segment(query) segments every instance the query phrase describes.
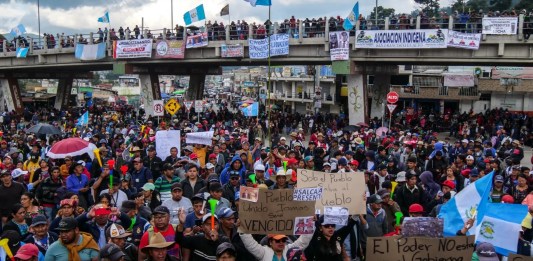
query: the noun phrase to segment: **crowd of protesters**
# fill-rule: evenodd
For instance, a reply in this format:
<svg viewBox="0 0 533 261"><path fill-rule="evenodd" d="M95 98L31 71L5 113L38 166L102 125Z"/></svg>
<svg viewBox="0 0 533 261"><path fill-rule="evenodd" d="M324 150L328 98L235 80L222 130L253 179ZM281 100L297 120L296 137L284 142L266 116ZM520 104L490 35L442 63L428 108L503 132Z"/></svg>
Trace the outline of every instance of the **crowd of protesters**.
<svg viewBox="0 0 533 261"><path fill-rule="evenodd" d="M247 117L228 109L232 106L221 101L217 110L207 109L201 113L180 111L173 117L154 118L132 109L101 106L90 107L88 126L78 126L76 121L86 110L60 111L44 108L35 111L27 107L23 114L5 113L0 118L2 129L0 145L0 187L2 226L0 238L8 238L12 253L23 260L306 260L365 260L366 238L396 234L394 212L402 212L405 217L437 217L442 205L466 187L490 172L494 172L493 188L490 193L490 201L533 206L533 173L524 158L525 143L531 146L533 121L528 115L500 109L489 110L483 113L444 114L401 111L395 116L392 129L383 131L379 119L373 119L366 125L353 126L335 114L299 114L273 110L258 117ZM241 234L237 232L240 223L238 210L240 186L253 186L271 190L297 187L297 169L364 175L368 207L366 215L351 215L346 226L327 224L319 214L315 219L317 228L313 235L298 236ZM67 155L51 158L48 153L57 142L70 137L77 137L88 141L99 148L101 160L85 155ZM157 157L155 134L158 130L182 130L181 148L172 147L167 158ZM185 133L214 130L212 145L186 144ZM62 135L37 135L26 131L30 126L47 121L61 130ZM435 121L449 121L449 136L435 133ZM521 244L528 245L533 240L530 223L521 234ZM218 200L213 219L208 203L209 198ZM459 234L464 234L470 220L462 227L455 228ZM487 251L478 251L474 255L484 255ZM487 246L480 243L478 250Z"/></svg>

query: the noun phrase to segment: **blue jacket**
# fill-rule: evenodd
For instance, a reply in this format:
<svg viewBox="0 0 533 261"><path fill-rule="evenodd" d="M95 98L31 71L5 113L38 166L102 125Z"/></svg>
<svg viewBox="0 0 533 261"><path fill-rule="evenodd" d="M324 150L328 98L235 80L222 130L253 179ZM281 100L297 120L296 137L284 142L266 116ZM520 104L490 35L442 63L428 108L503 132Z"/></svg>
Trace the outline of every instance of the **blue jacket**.
<svg viewBox="0 0 533 261"><path fill-rule="evenodd" d="M80 189L81 189L88 185L88 181L89 181L86 175L82 174L81 175L79 179L75 174L72 174L66 178L66 186L68 191L78 194Z"/></svg>
<svg viewBox="0 0 533 261"><path fill-rule="evenodd" d="M92 234L91 235L97 244L100 236L100 231L97 224L88 217L88 213L84 213L75 218L77 219L79 230ZM131 219L125 214L121 212L119 219L120 222L117 223L121 224L124 228L129 228L129 227L131 223ZM105 231L114 223L110 219L107 224L106 223L104 232Z"/></svg>
<svg viewBox="0 0 533 261"><path fill-rule="evenodd" d="M231 171L233 163L236 161L240 161L241 163L241 169L239 170L241 179L241 184L245 185L246 168L245 167L239 155L235 155L232 159L230 163L227 163L225 167L222 171L220 175L220 181L222 185L223 185L229 182L229 172Z"/></svg>

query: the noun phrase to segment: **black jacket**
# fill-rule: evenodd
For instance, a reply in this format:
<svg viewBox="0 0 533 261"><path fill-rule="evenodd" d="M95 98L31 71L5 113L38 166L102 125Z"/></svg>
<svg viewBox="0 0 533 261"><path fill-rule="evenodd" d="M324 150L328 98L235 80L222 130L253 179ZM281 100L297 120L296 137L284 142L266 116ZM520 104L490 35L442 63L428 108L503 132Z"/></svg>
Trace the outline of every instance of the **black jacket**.
<svg viewBox="0 0 533 261"><path fill-rule="evenodd" d="M41 253L44 255L46 254L47 249L43 248L40 244L36 244L34 239L33 234L29 233L24 239L23 242L27 243L31 243L36 245ZM58 240L58 234L49 231L48 234L48 245L47 247L51 246L50 245Z"/></svg>
<svg viewBox="0 0 533 261"><path fill-rule="evenodd" d="M148 156L143 159L143 166L144 166L151 170L154 181L155 180L161 176L161 170L163 163L163 161L158 157L156 156L152 159Z"/></svg>
<svg viewBox="0 0 533 261"><path fill-rule="evenodd" d="M424 189L420 185L415 185L417 189L412 192L408 189L406 184L405 184L395 190L397 191L394 194L394 199L398 204L404 216L409 216L409 206L415 203L421 204L427 210L426 203L426 197Z"/></svg>
<svg viewBox="0 0 533 261"><path fill-rule="evenodd" d="M97 224L95 222L88 218L88 213L84 213L75 218L77 219L79 229L80 230L91 234L95 240L97 242L100 235L100 231ZM121 212L120 218L119 216L120 223L123 227L128 228L130 225L131 221L129 217L125 214ZM108 221L108 222L105 226L105 231L114 223L110 221Z"/></svg>
<svg viewBox="0 0 533 261"><path fill-rule="evenodd" d="M190 199L197 193L199 193L200 189L201 189L206 186L206 181L199 177L198 177L196 182L194 188L192 186L188 178L182 181L181 182L183 190L183 196L188 198Z"/></svg>
<svg viewBox="0 0 533 261"><path fill-rule="evenodd" d="M334 232L333 236L329 240L324 237L322 232L319 229L319 225L317 221L317 227L310 242L308 246L304 251L307 260L312 261L316 260L317 261L327 260L328 261L342 261L343 257L341 249L347 236L349 236L351 231L356 223L356 221L349 217L347 226L345 226Z"/></svg>

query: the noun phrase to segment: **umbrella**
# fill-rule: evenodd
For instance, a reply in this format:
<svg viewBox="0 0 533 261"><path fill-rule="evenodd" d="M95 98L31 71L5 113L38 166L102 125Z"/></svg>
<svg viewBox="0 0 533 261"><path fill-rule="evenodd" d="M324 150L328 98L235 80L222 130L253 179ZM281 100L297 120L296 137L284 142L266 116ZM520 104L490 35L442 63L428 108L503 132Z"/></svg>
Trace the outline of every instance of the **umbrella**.
<svg viewBox="0 0 533 261"><path fill-rule="evenodd" d="M381 127L377 129L376 132L377 135L382 137L385 136L388 131L388 128L386 127Z"/></svg>
<svg viewBox="0 0 533 261"><path fill-rule="evenodd" d="M368 128L366 127L369 127L369 125L363 122L360 122L356 124L356 126Z"/></svg>
<svg viewBox="0 0 533 261"><path fill-rule="evenodd" d="M40 123L38 124L33 126L26 130L29 132L39 134L44 134L59 135L63 133L57 128L52 125L48 124Z"/></svg>
<svg viewBox="0 0 533 261"><path fill-rule="evenodd" d="M80 138L69 138L60 141L53 145L51 149L47 154L48 157L55 159L65 158L67 156L79 156L88 153L92 160L94 158L94 154L93 150L97 148L94 144L88 142Z"/></svg>
<svg viewBox="0 0 533 261"><path fill-rule="evenodd" d="M359 128L359 127L354 125L350 125L345 127L344 126L343 131L351 132L354 132L360 129Z"/></svg>

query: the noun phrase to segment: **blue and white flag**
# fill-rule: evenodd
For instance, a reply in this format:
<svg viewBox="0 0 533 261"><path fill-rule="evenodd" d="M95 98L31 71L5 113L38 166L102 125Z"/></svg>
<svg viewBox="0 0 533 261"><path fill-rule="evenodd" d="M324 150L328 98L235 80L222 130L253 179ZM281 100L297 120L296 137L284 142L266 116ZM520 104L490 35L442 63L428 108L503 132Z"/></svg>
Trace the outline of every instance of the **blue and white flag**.
<svg viewBox="0 0 533 261"><path fill-rule="evenodd" d="M109 12L110 11L106 11L104 15L103 16L98 18L98 22L103 23L110 23Z"/></svg>
<svg viewBox="0 0 533 261"><path fill-rule="evenodd" d="M457 231L462 228L467 220L472 218L479 217L478 212L485 213L485 209L483 209L488 201L489 193L491 189L494 172L491 172L482 178L467 186L440 208L439 218L443 219L444 223L444 236L455 236ZM467 235L471 235L475 234L475 225L467 231Z"/></svg>
<svg viewBox="0 0 533 261"><path fill-rule="evenodd" d="M507 256L510 253L516 253L519 239L519 233L522 229L521 223L528 213L528 206L520 204L485 203L487 205L483 208L486 212L482 213L478 213L484 215L483 217L479 217L478 224L476 231L476 242L486 242L490 243L494 246L497 253Z"/></svg>
<svg viewBox="0 0 533 261"><path fill-rule="evenodd" d="M203 4L202 4L184 14L184 20L186 25L189 25L193 23L198 21L205 20L205 14Z"/></svg>
<svg viewBox="0 0 533 261"><path fill-rule="evenodd" d="M88 117L89 119L88 111L87 111L79 118L77 123L76 126L84 126L88 125Z"/></svg>
<svg viewBox="0 0 533 261"><path fill-rule="evenodd" d="M248 2L254 7L258 5L263 6L270 6L272 5L271 0L243 0L247 2Z"/></svg>
<svg viewBox="0 0 533 261"><path fill-rule="evenodd" d="M20 24L15 27L11 29L10 33L13 37L17 37L25 33L26 33L26 29L25 29L24 25Z"/></svg>
<svg viewBox="0 0 533 261"><path fill-rule="evenodd" d="M244 108L241 108L242 113L243 111L244 116L249 117L257 117L258 115L259 110L259 106L258 102L255 102L251 104Z"/></svg>
<svg viewBox="0 0 533 261"><path fill-rule="evenodd" d="M77 44L76 47L75 53L75 57L80 60L97 60L105 58L106 54L106 44L104 43L100 43L96 44L91 44L93 45L85 44Z"/></svg>
<svg viewBox="0 0 533 261"><path fill-rule="evenodd" d="M21 48L17 48L16 53L16 57L19 58L26 58L29 50L29 48L25 48L19 47Z"/></svg>
<svg viewBox="0 0 533 261"><path fill-rule="evenodd" d="M354 26L355 26L359 16L359 4L357 1L356 4L355 4L347 18L344 20L344 24L343 25L344 29L348 31L352 30Z"/></svg>

